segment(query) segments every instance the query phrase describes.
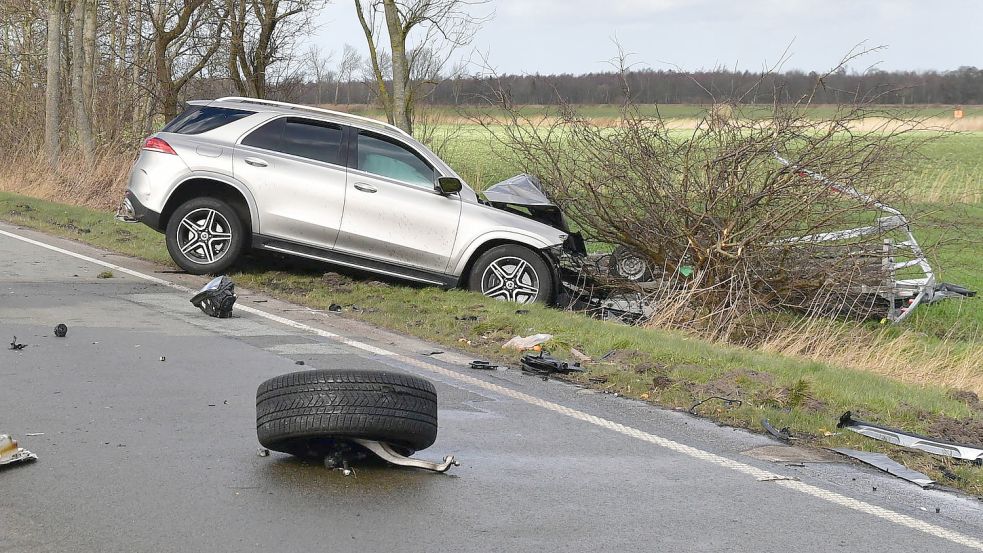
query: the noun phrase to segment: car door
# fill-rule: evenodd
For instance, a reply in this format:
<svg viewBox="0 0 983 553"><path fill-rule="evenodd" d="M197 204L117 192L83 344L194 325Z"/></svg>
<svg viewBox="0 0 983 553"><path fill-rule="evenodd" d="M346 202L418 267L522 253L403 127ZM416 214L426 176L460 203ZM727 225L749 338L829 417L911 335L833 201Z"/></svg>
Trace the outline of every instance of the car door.
<svg viewBox="0 0 983 553"><path fill-rule="evenodd" d="M457 195L441 195L435 191L434 185L437 174L432 164L413 148L397 139L363 130L352 129L349 140L354 141L349 165L348 192L337 245L337 249L351 254L437 273L445 273L454 245L461 214L461 198Z"/></svg>
<svg viewBox="0 0 983 553"><path fill-rule="evenodd" d="M278 117L247 133L237 146L233 155L233 170L235 177L247 185L255 198L258 210L260 234L325 249L335 246L341 224L347 181L345 128L334 123L298 117Z"/></svg>

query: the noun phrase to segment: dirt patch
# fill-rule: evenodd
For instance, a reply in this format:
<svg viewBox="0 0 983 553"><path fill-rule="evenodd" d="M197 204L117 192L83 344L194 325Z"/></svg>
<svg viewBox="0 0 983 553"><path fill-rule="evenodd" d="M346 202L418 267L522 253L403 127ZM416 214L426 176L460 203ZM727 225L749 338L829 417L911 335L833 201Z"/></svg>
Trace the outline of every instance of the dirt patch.
<svg viewBox="0 0 983 553"><path fill-rule="evenodd" d="M947 396L952 399L964 403L968 406L975 409L983 410L983 403L975 392L967 390L951 389L947 392Z"/></svg>
<svg viewBox="0 0 983 553"><path fill-rule="evenodd" d="M928 435L932 438L979 447L983 446L983 418L977 417L962 419L956 419L939 415L934 417L928 428Z"/></svg>
<svg viewBox="0 0 983 553"><path fill-rule="evenodd" d="M354 284L353 279L347 276L331 272L326 272L321 277L321 284L327 287L331 290L341 292L348 292L353 288Z"/></svg>

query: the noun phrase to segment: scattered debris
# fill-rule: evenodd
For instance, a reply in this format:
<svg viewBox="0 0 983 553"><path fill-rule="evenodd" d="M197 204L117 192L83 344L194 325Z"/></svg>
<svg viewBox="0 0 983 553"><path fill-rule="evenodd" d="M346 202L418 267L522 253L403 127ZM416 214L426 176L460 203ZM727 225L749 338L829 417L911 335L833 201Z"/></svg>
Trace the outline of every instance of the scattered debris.
<svg viewBox="0 0 983 553"><path fill-rule="evenodd" d="M480 319L476 316L471 315L469 316L455 316L455 320L460 321L477 321Z"/></svg>
<svg viewBox="0 0 983 553"><path fill-rule="evenodd" d="M42 436L45 434L42 432L36 432L32 433L26 433L25 436L31 437L38 436Z"/></svg>
<svg viewBox="0 0 983 553"><path fill-rule="evenodd" d="M511 339L502 346L503 349L514 349L519 351L523 351L533 349L535 346L540 345L552 339L554 335L548 334L536 334L531 336L523 337L516 336Z"/></svg>
<svg viewBox="0 0 983 553"><path fill-rule="evenodd" d="M574 359L576 359L578 363L584 364L589 363L593 361L591 357L575 348L570 348L569 352Z"/></svg>
<svg viewBox="0 0 983 553"><path fill-rule="evenodd" d="M266 303L269 301L265 299L256 299L251 301L254 303Z"/></svg>
<svg viewBox="0 0 983 553"><path fill-rule="evenodd" d="M444 351L440 350L426 350L428 351L421 352L420 355L426 356L430 356L437 355L445 353Z"/></svg>
<svg viewBox="0 0 983 553"><path fill-rule="evenodd" d="M794 439L791 434L789 427L784 427L779 430L774 427L767 419L762 419L761 423L765 430L775 437L783 441L790 441Z"/></svg>
<svg viewBox="0 0 983 553"><path fill-rule="evenodd" d="M923 488L930 486L935 482L926 475L916 471L909 469L903 465L894 461L885 455L880 453L867 452L844 448L832 448L831 450L857 460L900 478L916 484Z"/></svg>
<svg viewBox="0 0 983 553"><path fill-rule="evenodd" d="M469 363L469 367L473 369L484 370L494 370L498 368L498 365L493 364L488 361L480 360L476 360Z"/></svg>
<svg viewBox="0 0 983 553"><path fill-rule="evenodd" d="M59 324L54 327L54 336L61 338L66 337L68 329L66 325L62 323Z"/></svg>
<svg viewBox="0 0 983 553"><path fill-rule="evenodd" d="M257 451L257 456L262 457L266 457L270 455L270 450L266 448L260 447Z"/></svg>
<svg viewBox="0 0 983 553"><path fill-rule="evenodd" d="M338 313L342 311L342 306L338 304L333 303L328 307L328 311Z"/></svg>
<svg viewBox="0 0 983 553"><path fill-rule="evenodd" d="M515 311L515 314L522 315L528 314L530 311L526 309L519 309Z"/></svg>
<svg viewBox="0 0 983 553"><path fill-rule="evenodd" d="M194 305L210 316L218 318L230 318L237 296L234 292L234 282L226 276L220 276L215 278L203 287L190 301Z"/></svg>
<svg viewBox="0 0 983 553"><path fill-rule="evenodd" d="M600 375L588 376L588 381L595 384L599 384L606 383L609 379L609 375Z"/></svg>
<svg viewBox="0 0 983 553"><path fill-rule="evenodd" d="M896 429L877 425L853 419L851 411L847 411L840 418L837 427L847 429L874 439L939 455L983 463L983 446L972 446L945 442Z"/></svg>
<svg viewBox="0 0 983 553"><path fill-rule="evenodd" d="M164 362L166 361L166 357L164 356L160 356L159 360L160 362Z"/></svg>
<svg viewBox="0 0 983 553"><path fill-rule="evenodd" d="M701 405L709 401L714 400L720 400L724 402L725 406L729 407L736 404L736 406L740 406L744 403L738 399L733 399L720 396L710 396L696 403L688 409L688 412L695 415L695 409Z"/></svg>
<svg viewBox="0 0 983 553"><path fill-rule="evenodd" d="M305 365L305 361L301 360L298 360L294 362L296 363L294 364L299 365Z"/></svg>
<svg viewBox="0 0 983 553"><path fill-rule="evenodd" d="M799 481L799 478L787 476L773 475L774 476L769 476L758 478L759 483L760 482L788 481Z"/></svg>
<svg viewBox="0 0 983 553"><path fill-rule="evenodd" d="M113 278L114 274L110 271L102 271L96 275L96 278L102 279L106 279Z"/></svg>
<svg viewBox="0 0 983 553"><path fill-rule="evenodd" d="M17 441L12 439L9 435L4 434L0 434L0 465L4 465L22 462L37 460L37 456L29 451L19 447Z"/></svg>
<svg viewBox="0 0 983 553"><path fill-rule="evenodd" d="M546 353L541 352L537 355L527 354L522 357L520 363L523 374L530 374L542 377L544 381L554 374L568 374L574 372L584 372L583 368L576 364L572 366L567 363L554 358Z"/></svg>
<svg viewBox="0 0 983 553"><path fill-rule="evenodd" d="M26 345L28 344L22 344L17 342L17 337L13 335L13 340L11 341L9 349L12 350L18 351L23 349L28 346Z"/></svg>

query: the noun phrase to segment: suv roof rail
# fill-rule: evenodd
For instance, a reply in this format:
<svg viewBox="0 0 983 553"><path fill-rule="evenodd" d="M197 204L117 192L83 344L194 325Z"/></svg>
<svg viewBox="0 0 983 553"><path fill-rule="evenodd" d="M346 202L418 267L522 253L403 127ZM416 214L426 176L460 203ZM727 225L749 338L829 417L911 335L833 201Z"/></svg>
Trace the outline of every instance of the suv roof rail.
<svg viewBox="0 0 983 553"><path fill-rule="evenodd" d="M308 106L294 104L270 100L246 97L230 96L216 99L215 101L263 104L275 106L302 111L310 111L351 118L368 122L384 126L399 133L412 138L406 131L394 125L366 117L343 112Z"/></svg>

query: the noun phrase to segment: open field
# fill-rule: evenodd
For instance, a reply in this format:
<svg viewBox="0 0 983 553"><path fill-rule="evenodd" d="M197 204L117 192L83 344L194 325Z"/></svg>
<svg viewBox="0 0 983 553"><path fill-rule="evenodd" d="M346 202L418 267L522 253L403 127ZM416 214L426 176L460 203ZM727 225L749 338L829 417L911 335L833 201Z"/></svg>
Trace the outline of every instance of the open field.
<svg viewBox="0 0 983 553"><path fill-rule="evenodd" d="M588 319L578 314L535 307L522 316L506 304L491 302L472 293L380 284L329 274L323 266L284 265L264 256L232 275L238 284L323 310L331 303L360 306L345 315L505 362L515 362L515 356L503 354L498 345L514 335L548 331L556 336L550 347L560 356L574 346L596 359L614 350L613 362L594 364L582 383L676 408L685 408L708 395L737 396L744 402L738 407L710 406L700 413L726 423L757 429L761 417L788 426L815 445L872 448L870 441L850 435L827 436L840 413L849 409L868 419L966 442L979 442L983 432L983 406L953 392L961 390L983 395L983 310L979 298L920 308L910 321L897 327L848 323L792 331L789 335L764 343L755 351L719 344L710 344L680 333L630 327ZM0 176L0 219L37 228L164 264L170 264L161 235L143 227L115 223L108 212L121 195L131 157L103 159L95 171L81 171L69 160L57 176L22 161L18 170ZM908 182L921 204L959 226L954 230L917 233L943 279L979 290L983 288L983 133L964 133L943 137L927 146ZM440 153L469 182L480 189L520 172L485 131L475 126L440 125L436 132L448 139ZM962 480L948 483L983 494L983 470L906 453L903 460L940 478L942 466L959 474ZM35 197L84 205L89 208L39 201ZM458 321L461 315L476 315L479 321Z"/></svg>

